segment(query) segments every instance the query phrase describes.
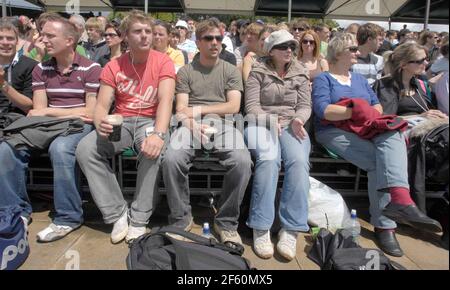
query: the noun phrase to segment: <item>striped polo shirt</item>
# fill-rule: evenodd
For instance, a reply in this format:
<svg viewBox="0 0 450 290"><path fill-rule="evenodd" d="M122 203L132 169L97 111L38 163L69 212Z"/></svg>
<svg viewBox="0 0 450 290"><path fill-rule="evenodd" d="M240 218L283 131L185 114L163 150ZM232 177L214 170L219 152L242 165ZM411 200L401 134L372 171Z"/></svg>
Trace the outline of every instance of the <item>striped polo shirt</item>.
<svg viewBox="0 0 450 290"><path fill-rule="evenodd" d="M86 93L97 93L100 86L99 79L102 70L99 64L92 61L75 53L71 69L68 73L64 74L58 71L56 60L57 59L53 58L46 62L38 64L34 69L32 75L32 86L33 92L39 90L45 90L46 92L49 107L58 108L69 108L82 107L86 105L85 100Z"/></svg>

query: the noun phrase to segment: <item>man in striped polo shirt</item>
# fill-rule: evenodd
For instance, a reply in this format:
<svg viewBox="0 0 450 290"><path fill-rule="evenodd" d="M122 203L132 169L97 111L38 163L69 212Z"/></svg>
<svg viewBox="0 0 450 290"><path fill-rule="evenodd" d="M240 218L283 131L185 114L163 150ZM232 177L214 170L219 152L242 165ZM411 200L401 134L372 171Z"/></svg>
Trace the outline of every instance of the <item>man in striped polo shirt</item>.
<svg viewBox="0 0 450 290"><path fill-rule="evenodd" d="M47 51L52 58L48 61L37 65L32 74L33 108L28 112L28 116L42 116L62 118L72 117L82 119L85 123L83 132L58 137L51 143L48 150L52 163L54 175L54 204L56 213L52 223L36 235L39 242L50 242L61 238L79 227L83 222L83 216L81 196L76 184L75 169L75 150L80 140L92 130L93 111L95 107L101 69L99 65L77 54L74 50L79 37L76 27L66 19L56 15L52 15L43 27L41 33ZM1 200L8 205L19 205L23 210L22 215L24 219L29 220L32 210L26 190L26 173L31 153L31 149L16 150L4 141L0 146L0 164L8 164L1 171L0 176Z"/></svg>
<svg viewBox="0 0 450 290"><path fill-rule="evenodd" d="M384 29L376 24L370 23L366 23L359 28L357 34L357 40L358 42L360 55L358 57L358 63L352 66L351 71L357 73L362 74L368 81L371 87L375 81L381 77L384 66L384 62L383 57L375 54L381 46L383 42L384 38Z"/></svg>

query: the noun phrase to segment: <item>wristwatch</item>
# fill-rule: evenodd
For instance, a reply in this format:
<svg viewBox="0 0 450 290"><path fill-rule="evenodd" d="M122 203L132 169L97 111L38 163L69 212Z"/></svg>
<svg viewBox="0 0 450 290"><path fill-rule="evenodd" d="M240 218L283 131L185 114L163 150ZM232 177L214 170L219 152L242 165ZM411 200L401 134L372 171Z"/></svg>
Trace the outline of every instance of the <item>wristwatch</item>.
<svg viewBox="0 0 450 290"><path fill-rule="evenodd" d="M4 83L0 85L0 90L2 90L8 86L9 84L6 80L3 82Z"/></svg>
<svg viewBox="0 0 450 290"><path fill-rule="evenodd" d="M162 132L152 131L154 132L152 132L148 135L155 135L157 136L164 141L166 137L167 134Z"/></svg>

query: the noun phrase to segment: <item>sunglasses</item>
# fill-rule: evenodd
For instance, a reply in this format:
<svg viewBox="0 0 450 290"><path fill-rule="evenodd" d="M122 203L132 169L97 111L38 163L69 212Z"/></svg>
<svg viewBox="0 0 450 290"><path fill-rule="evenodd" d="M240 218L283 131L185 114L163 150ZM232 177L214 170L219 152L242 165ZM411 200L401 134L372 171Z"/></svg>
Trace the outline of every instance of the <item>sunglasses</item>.
<svg viewBox="0 0 450 290"><path fill-rule="evenodd" d="M309 45L307 44L314 45L315 45L315 41L313 40L304 40L303 39L302 44Z"/></svg>
<svg viewBox="0 0 450 290"><path fill-rule="evenodd" d="M176 26L175 28L179 30L182 29L187 29L185 27L181 26Z"/></svg>
<svg viewBox="0 0 450 290"><path fill-rule="evenodd" d="M272 48L273 49L275 49L279 50L284 51L290 48L292 50L290 51L295 51L297 47L298 46L294 43L282 43L284 44L277 45Z"/></svg>
<svg viewBox="0 0 450 290"><path fill-rule="evenodd" d="M112 33L104 33L103 36L105 37L109 37L113 38L119 36L118 34Z"/></svg>
<svg viewBox="0 0 450 290"><path fill-rule="evenodd" d="M419 60L413 61L409 61L408 63L412 64L416 64L420 65L424 63L427 59L428 58L424 58Z"/></svg>
<svg viewBox="0 0 450 290"><path fill-rule="evenodd" d="M302 32L306 30L303 28L297 27L293 27L292 30L298 32Z"/></svg>
<svg viewBox="0 0 450 290"><path fill-rule="evenodd" d="M358 46L352 46L347 48L351 53L355 53L359 51L359 50Z"/></svg>
<svg viewBox="0 0 450 290"><path fill-rule="evenodd" d="M202 40L210 42L214 40L214 39L218 42L222 42L224 37L221 35L206 35L201 38Z"/></svg>

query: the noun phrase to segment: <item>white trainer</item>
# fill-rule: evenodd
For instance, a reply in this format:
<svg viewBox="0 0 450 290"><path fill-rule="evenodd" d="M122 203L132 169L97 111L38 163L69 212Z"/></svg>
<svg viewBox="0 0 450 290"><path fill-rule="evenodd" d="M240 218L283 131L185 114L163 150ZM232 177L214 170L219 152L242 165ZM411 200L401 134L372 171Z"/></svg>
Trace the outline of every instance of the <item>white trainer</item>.
<svg viewBox="0 0 450 290"><path fill-rule="evenodd" d="M295 258L296 254L297 240L298 232L292 231L288 231L284 229L281 229L278 236L279 236L279 240L277 244L277 249L278 253L288 260L291 260Z"/></svg>
<svg viewBox="0 0 450 290"><path fill-rule="evenodd" d="M145 234L146 234L147 229L145 226L141 226L137 227L130 225L128 229L128 232L125 239L126 243L130 243L134 241L136 239Z"/></svg>
<svg viewBox="0 0 450 290"><path fill-rule="evenodd" d="M111 235L111 241L114 245L115 244L120 242L127 236L129 227L128 224L128 211L125 211L121 217L114 223L113 229Z"/></svg>
<svg viewBox="0 0 450 290"><path fill-rule="evenodd" d="M272 257L274 253L274 246L271 241L270 232L269 230L259 230L253 229L253 247L256 254L260 257L264 259L268 259Z"/></svg>
<svg viewBox="0 0 450 290"><path fill-rule="evenodd" d="M51 223L48 227L37 233L37 241L40 242L50 242L58 240L64 237L70 233L71 232L80 227L81 226L74 227L59 225L58 225Z"/></svg>

